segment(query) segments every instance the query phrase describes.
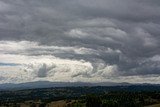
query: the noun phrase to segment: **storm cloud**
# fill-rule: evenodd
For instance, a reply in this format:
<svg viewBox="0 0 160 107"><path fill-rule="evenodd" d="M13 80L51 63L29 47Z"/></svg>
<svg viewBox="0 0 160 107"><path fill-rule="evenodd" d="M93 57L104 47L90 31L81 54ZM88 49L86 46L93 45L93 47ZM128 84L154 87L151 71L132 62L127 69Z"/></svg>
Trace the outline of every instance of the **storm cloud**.
<svg viewBox="0 0 160 107"><path fill-rule="evenodd" d="M120 82L131 82L138 83L136 82L159 83L156 81L160 81L160 5L160 0L13 0L0 0L0 77L1 83L15 82L15 83L41 80L56 81L70 81L74 82L78 81L89 82L103 82L107 81ZM12 66L8 65L12 63Z"/></svg>

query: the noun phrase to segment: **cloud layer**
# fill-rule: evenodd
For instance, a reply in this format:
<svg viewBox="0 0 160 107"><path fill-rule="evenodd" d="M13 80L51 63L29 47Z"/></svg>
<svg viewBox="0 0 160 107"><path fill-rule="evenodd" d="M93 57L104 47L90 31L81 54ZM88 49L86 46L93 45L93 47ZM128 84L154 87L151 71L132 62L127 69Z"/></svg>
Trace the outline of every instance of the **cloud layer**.
<svg viewBox="0 0 160 107"><path fill-rule="evenodd" d="M66 81L101 82L105 81L122 82L140 82L157 83L160 79L160 23L160 0L98 0L100 1L92 0L72 0L68 1L62 0L19 0L0 0L0 76L1 83L13 82L17 83L22 82L27 82L40 80L59 81Z"/></svg>

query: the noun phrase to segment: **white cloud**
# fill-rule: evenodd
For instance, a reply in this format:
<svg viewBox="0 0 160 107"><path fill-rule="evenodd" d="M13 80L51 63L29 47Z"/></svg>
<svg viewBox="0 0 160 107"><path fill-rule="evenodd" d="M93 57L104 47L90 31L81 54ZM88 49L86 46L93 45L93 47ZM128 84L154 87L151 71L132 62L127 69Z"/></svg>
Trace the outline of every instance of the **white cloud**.
<svg viewBox="0 0 160 107"><path fill-rule="evenodd" d="M90 75L92 73L93 69L92 63L88 62L84 60L64 59L56 57L53 55L43 55L43 53L37 56L32 55L33 52L28 50L36 50L34 51L42 50L46 50L46 52L55 51L53 50L64 51L72 51L76 53L77 49L79 53L84 54L90 54L90 50L86 48L85 47L85 51L77 47L65 47L49 46L39 45L39 44L35 42L23 41L18 42L12 41L0 41L0 48L1 46L0 56L1 62L6 63L15 63L20 65L12 66L0 66L0 72L2 80L1 83L13 82L17 83L22 82L34 81L38 79L39 80L46 80L53 81L57 80L62 81L64 78L60 77L62 76L66 76L65 77L65 81L69 81L75 76L86 74Z"/></svg>
<svg viewBox="0 0 160 107"><path fill-rule="evenodd" d="M98 51L90 48L81 47L75 46L76 47L70 46L72 47L66 46L67 47L61 46L62 47L58 46L54 46L40 45L36 42L24 41L0 41L0 55L1 53L4 58L7 54L8 57L11 57L15 55L22 55L22 56L35 54L42 55L46 54L49 55L56 53L69 53L71 52L77 54L98 54Z"/></svg>
<svg viewBox="0 0 160 107"><path fill-rule="evenodd" d="M104 31L106 35L116 36L114 37L118 38L123 38L127 37L127 33L124 31L120 29L117 29L110 27L103 30L106 30Z"/></svg>
<svg viewBox="0 0 160 107"><path fill-rule="evenodd" d="M150 58L149 59L149 60L157 62L160 62L160 55L156 55Z"/></svg>
<svg viewBox="0 0 160 107"><path fill-rule="evenodd" d="M81 48L75 49L75 53L80 54L95 54L100 55L98 53L100 52L98 51L93 49L82 47Z"/></svg>
<svg viewBox="0 0 160 107"><path fill-rule="evenodd" d="M118 82L116 81L123 82L142 82L144 78L147 82L153 82L154 76L153 78L149 78L144 76L136 76L140 81L135 80L133 79L135 76L120 76L119 74L120 72L118 66L115 64L108 64L104 61L101 59L95 59L97 58L90 60L81 59L77 59L63 58L57 57L53 54L65 53L85 55L99 55L99 57L101 53L114 55L112 54L119 54L123 53L120 50L103 47L100 48L96 50L94 49L83 47L63 47L55 46L41 45L37 42L25 41L0 41L0 58L2 63L14 63L19 65L11 66L0 66L0 83L14 83L29 82L42 80L49 81L63 81L74 82L78 81L87 82L102 82L107 81ZM147 60L158 61L159 61L159 56L157 55ZM159 81L159 77L154 78ZM34 55L35 53L39 53L39 55ZM48 53L46 54L43 53Z"/></svg>
<svg viewBox="0 0 160 107"><path fill-rule="evenodd" d="M80 29L71 29L70 31L65 33L66 34L71 37L79 38L83 38L88 36L88 34Z"/></svg>
<svg viewBox="0 0 160 107"><path fill-rule="evenodd" d="M106 78L104 77L110 77L115 76L117 71L118 71L118 67L115 65L106 65L104 68L99 70L99 72L101 72L102 77Z"/></svg>
<svg viewBox="0 0 160 107"><path fill-rule="evenodd" d="M24 51L31 48L36 47L39 45L35 42L23 41L0 41L0 53L13 53L11 52L15 53L14 52Z"/></svg>
<svg viewBox="0 0 160 107"><path fill-rule="evenodd" d="M53 55L43 55L43 52L39 55L34 56L33 52L28 50L35 50L36 52L40 50L46 50L46 52L48 52L58 50L58 52L64 51L66 52L71 51L77 54L98 54L97 50L81 47L63 47L51 46L39 45L39 44L35 42L23 41L18 42L12 41L0 41L0 45L1 49L0 54L0 58L3 63L16 63L20 65L10 67L12 66L1 67L0 65L0 72L2 80L1 83L7 83L12 82L16 83L34 81L38 80L59 81L81 81L80 77L81 78L94 78L98 76L101 77L107 77L114 73L116 66L112 65L106 65L104 62L100 63L104 66L103 67L97 66L93 66L92 62L86 61L84 60L64 59L56 57ZM108 48L107 50L106 48L106 52L113 53L111 52L115 52L118 50L113 50Z"/></svg>
<svg viewBox="0 0 160 107"><path fill-rule="evenodd" d="M56 81L72 81L73 76L77 76L83 74L91 73L93 68L91 63L79 60L60 59L59 59L43 58L42 59L37 57L27 57L29 58L28 61L24 59L23 62L24 60L23 64L16 66L10 66L8 67L0 66L0 72L1 78L6 78L0 83L6 83L10 82L17 83L25 82L29 82L37 80L41 80ZM63 78L64 77L66 78Z"/></svg>
<svg viewBox="0 0 160 107"><path fill-rule="evenodd" d="M128 38L128 34L124 31L118 28L110 26L108 27L109 26L105 27L90 27L86 26L88 27L80 28L72 29L66 32L65 31L65 35L66 35L70 37L82 39L83 37L83 39L86 38L93 39L108 40L106 41L114 42L118 40L127 40Z"/></svg>

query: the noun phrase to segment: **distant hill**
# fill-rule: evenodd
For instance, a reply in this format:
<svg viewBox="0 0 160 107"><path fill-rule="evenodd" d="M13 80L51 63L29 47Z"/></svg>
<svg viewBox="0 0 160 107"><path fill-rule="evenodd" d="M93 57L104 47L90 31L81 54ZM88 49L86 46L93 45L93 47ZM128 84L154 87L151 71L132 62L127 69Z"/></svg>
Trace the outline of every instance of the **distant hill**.
<svg viewBox="0 0 160 107"><path fill-rule="evenodd" d="M152 87L157 86L159 86L160 88L160 85L158 84L138 84L122 83L106 82L95 83L79 82L57 82L41 81L35 81L37 82L32 82L24 83L16 84L8 83L4 84L0 84L0 90L15 90L28 89L43 88L61 87L81 87L86 86L90 87L99 86L120 86L129 87L127 86L133 87L133 88L138 86L143 89L143 86L147 87L146 86Z"/></svg>
<svg viewBox="0 0 160 107"><path fill-rule="evenodd" d="M76 87L87 86L91 87L92 86L123 86L132 85L128 83L119 83L107 82L95 83L79 82L57 82L41 81L35 81L37 82L32 82L24 83L16 84L8 83L4 84L0 84L0 90L11 90L16 89L14 90L21 89L30 89L39 88L43 88L58 87Z"/></svg>

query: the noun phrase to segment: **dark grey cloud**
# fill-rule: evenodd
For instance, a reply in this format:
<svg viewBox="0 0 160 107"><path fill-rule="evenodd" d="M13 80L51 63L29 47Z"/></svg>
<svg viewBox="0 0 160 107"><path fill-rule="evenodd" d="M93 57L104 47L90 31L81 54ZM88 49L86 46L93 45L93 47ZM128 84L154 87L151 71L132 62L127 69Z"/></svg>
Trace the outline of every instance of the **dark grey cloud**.
<svg viewBox="0 0 160 107"><path fill-rule="evenodd" d="M92 63L96 68L97 61L101 60L108 65L115 65L119 68L116 75L130 76L135 75L151 75L151 74L159 76L160 72L160 60L155 61L149 60L156 56L160 56L160 1L158 0L68 0L70 1L62 0L0 0L0 40L10 40L18 41L22 40L33 41L37 42L41 45L62 47L66 46L71 47L81 47L91 49L89 52L81 53L76 52L72 49L68 51L63 49L59 49L37 48L25 50L30 53L27 55L53 55L60 58L78 59L79 60L81 59L92 62ZM42 68L38 72L39 77L46 76L46 68L44 64ZM73 76L78 76L82 74L78 74Z"/></svg>

